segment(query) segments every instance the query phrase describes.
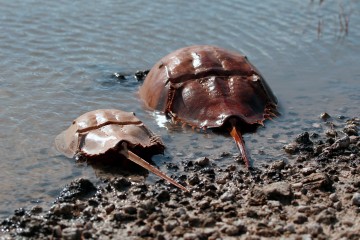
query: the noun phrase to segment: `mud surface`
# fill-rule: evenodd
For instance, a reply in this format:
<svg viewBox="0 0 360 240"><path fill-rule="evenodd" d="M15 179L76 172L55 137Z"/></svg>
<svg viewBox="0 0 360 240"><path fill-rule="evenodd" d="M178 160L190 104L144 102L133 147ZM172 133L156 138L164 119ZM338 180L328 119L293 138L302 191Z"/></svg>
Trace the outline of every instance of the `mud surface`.
<svg viewBox="0 0 360 240"><path fill-rule="evenodd" d="M141 182L131 182L125 177L106 179L100 184L96 185L90 181L82 178L71 182L64 188L50 209L35 207L31 209L19 209L10 217L1 222L2 239L22 238L45 239L61 238L66 239L148 239L257 239L264 237L277 239L281 237L290 238L304 237L308 239L360 239L360 141L358 129L360 124L360 118L337 117L336 121L326 114L322 114L322 125L327 126L325 132L303 132L292 142L285 145L283 150L289 153L289 159L295 156L294 164L274 159L272 164L248 171L237 162L225 168L221 168L214 164L210 156L194 159L182 163L185 174L176 179L189 188L190 192L186 193L165 183L161 180L152 186ZM223 158L231 157L226 153L222 153Z"/></svg>

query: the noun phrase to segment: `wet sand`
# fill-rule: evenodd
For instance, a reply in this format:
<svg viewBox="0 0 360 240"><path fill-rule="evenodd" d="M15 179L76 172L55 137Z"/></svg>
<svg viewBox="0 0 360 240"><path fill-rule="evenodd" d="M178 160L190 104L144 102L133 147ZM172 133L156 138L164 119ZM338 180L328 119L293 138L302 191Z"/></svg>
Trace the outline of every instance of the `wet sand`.
<svg viewBox="0 0 360 240"><path fill-rule="evenodd" d="M285 238L290 239L360 239L360 142L359 131L360 119L341 116L330 116L321 113L318 123L324 128L316 128L310 132L303 132L290 142L286 143L281 151L288 152L288 161L275 159L269 164L264 164L250 171L246 170L240 160L224 168L217 166L212 156L205 156L187 161L178 166L169 163L167 168L181 168L183 174L176 179L191 191L186 193L160 180L153 184L147 184L142 181L132 182L126 177L104 178L101 183L94 183L87 179L82 178L69 182L59 194L54 204L48 209L36 207L15 210L14 214L1 222L2 239L24 238L37 239L52 239L57 238L70 239L233 239ZM222 158L233 158L231 154L224 152Z"/></svg>

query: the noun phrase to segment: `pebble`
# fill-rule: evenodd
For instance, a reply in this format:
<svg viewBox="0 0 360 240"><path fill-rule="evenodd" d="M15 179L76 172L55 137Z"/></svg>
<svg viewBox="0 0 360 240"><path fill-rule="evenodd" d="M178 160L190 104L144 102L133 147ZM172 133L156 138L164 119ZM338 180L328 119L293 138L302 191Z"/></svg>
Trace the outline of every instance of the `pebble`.
<svg viewBox="0 0 360 240"><path fill-rule="evenodd" d="M305 213L309 212L311 208L308 206L301 205L299 206L298 207L298 212Z"/></svg>
<svg viewBox="0 0 360 240"><path fill-rule="evenodd" d="M282 148L284 149L286 153L293 154L294 154L299 151L299 147L297 143L290 143L286 145Z"/></svg>
<svg viewBox="0 0 360 240"><path fill-rule="evenodd" d="M196 164L202 167L209 165L209 161L210 162L208 158L206 157L202 157L200 158L199 158L195 160L195 164Z"/></svg>
<svg viewBox="0 0 360 240"><path fill-rule="evenodd" d="M333 224L337 221L335 212L329 209L326 209L319 213L315 220L319 223L322 223L328 225Z"/></svg>
<svg viewBox="0 0 360 240"><path fill-rule="evenodd" d="M327 113L325 112L320 114L320 118L325 121L329 119L331 116Z"/></svg>
<svg viewBox="0 0 360 240"><path fill-rule="evenodd" d="M342 205L341 201L337 201L339 202L335 202L334 205L333 205L336 210L339 211L342 209Z"/></svg>
<svg viewBox="0 0 360 240"><path fill-rule="evenodd" d="M314 237L315 237L323 233L323 229L321 225L317 223L312 223L314 222L307 224L307 229L310 234Z"/></svg>
<svg viewBox="0 0 360 240"><path fill-rule="evenodd" d="M208 198L207 198L203 200L198 203L199 208L202 210L204 210L210 207L210 202Z"/></svg>
<svg viewBox="0 0 360 240"><path fill-rule="evenodd" d="M333 202L335 202L339 201L339 199L336 193L333 193L329 195L329 199Z"/></svg>
<svg viewBox="0 0 360 240"><path fill-rule="evenodd" d="M62 239L69 240L80 240L81 238L81 232L80 230L76 228L73 228L69 227L71 228L66 228L62 230Z"/></svg>
<svg viewBox="0 0 360 240"><path fill-rule="evenodd" d="M194 174L194 175L188 178L188 183L193 186L198 184L200 181L200 180L197 174Z"/></svg>
<svg viewBox="0 0 360 240"><path fill-rule="evenodd" d="M233 200L235 196L233 192L228 191L224 193L220 196L219 200L220 199L222 202L231 201Z"/></svg>
<svg viewBox="0 0 360 240"><path fill-rule="evenodd" d="M313 173L308 176L305 177L302 182L305 188L310 189L319 189L330 190L332 187L332 182L328 175L323 173Z"/></svg>
<svg viewBox="0 0 360 240"><path fill-rule="evenodd" d="M285 169L284 168L286 164L284 160L278 160L274 162L270 165L270 169L279 170Z"/></svg>
<svg viewBox="0 0 360 240"><path fill-rule="evenodd" d="M156 197L156 199L160 202L166 202L170 200L170 195L169 191L165 190L162 190Z"/></svg>
<svg viewBox="0 0 360 240"><path fill-rule="evenodd" d="M134 214L137 214L137 208L136 208L133 206L124 206L123 209L124 212L128 214L132 214L130 215Z"/></svg>
<svg viewBox="0 0 360 240"><path fill-rule="evenodd" d="M351 200L352 204L356 206L360 206L360 193L356 193L358 192L354 193L352 198Z"/></svg>
<svg viewBox="0 0 360 240"><path fill-rule="evenodd" d="M166 221L165 225L165 229L167 232L171 232L172 230L178 226L179 226L179 222L176 220L169 220L167 221Z"/></svg>
<svg viewBox="0 0 360 240"><path fill-rule="evenodd" d="M116 190L120 191L124 190L128 187L131 186L131 182L127 179L123 177L119 178L117 178L112 181L112 185L114 186Z"/></svg>
<svg viewBox="0 0 360 240"><path fill-rule="evenodd" d="M344 149L348 147L349 147L350 143L350 139L349 136L345 136L341 138L337 140L336 140L334 144L332 144L331 148L335 150L339 150Z"/></svg>
<svg viewBox="0 0 360 240"><path fill-rule="evenodd" d="M313 173L315 173L316 169L312 167L306 167L301 169L301 173L305 176L307 176Z"/></svg>
<svg viewBox="0 0 360 240"><path fill-rule="evenodd" d="M294 221L293 222L297 224L302 224L308 220L307 216L301 213L297 213L294 217Z"/></svg>
<svg viewBox="0 0 360 240"><path fill-rule="evenodd" d="M266 186L264 186L264 191L267 199L270 200L277 200L281 202L290 202L293 196L291 185L285 182L274 182L276 183L272 183Z"/></svg>

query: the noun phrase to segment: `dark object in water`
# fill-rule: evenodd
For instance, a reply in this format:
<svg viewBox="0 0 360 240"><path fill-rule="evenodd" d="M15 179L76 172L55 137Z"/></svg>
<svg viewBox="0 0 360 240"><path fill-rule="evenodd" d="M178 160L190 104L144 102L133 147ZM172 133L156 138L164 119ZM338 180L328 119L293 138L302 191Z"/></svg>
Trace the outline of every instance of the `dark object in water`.
<svg viewBox="0 0 360 240"><path fill-rule="evenodd" d="M226 128L234 139L240 151L246 166L250 168L250 161L247 155L244 142L242 138L243 133L254 130L259 125L263 125L264 120L277 116L277 99L257 69L241 54L213 46L201 45L186 47L175 51L164 57L151 69L139 91L141 98L150 109L156 109L162 111L175 122L179 122L198 128Z"/></svg>
<svg viewBox="0 0 360 240"><path fill-rule="evenodd" d="M114 109L101 109L86 113L74 120L71 126L56 137L55 141L55 145L58 150L66 156L70 158L77 157L82 157L89 161L102 160L108 157L112 158L116 155L118 161L123 161L130 160L171 183L185 191L188 190L179 184L159 170L151 165L142 158L150 158L155 154L163 153L165 147L159 137L154 135L132 112L126 112Z"/></svg>

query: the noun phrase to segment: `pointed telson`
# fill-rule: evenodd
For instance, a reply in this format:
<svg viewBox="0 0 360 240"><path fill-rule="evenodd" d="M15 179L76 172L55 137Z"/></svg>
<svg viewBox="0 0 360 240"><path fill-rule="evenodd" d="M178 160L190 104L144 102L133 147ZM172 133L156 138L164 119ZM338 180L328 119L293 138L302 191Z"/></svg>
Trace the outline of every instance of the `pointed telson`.
<svg viewBox="0 0 360 240"><path fill-rule="evenodd" d="M251 166L250 158L249 157L246 150L245 144L240 131L237 126L236 121L235 119L231 119L230 122L231 123L230 134L232 136L236 143L238 148L239 148L242 158L247 168L250 168Z"/></svg>
<svg viewBox="0 0 360 240"><path fill-rule="evenodd" d="M173 179L169 177L164 173L150 164L146 161L140 157L129 150L127 149L127 145L124 141L122 144L123 149L119 152L123 155L128 159L139 165L144 168L158 176L169 182L184 191L189 192L189 190L185 188L185 187L178 183Z"/></svg>

